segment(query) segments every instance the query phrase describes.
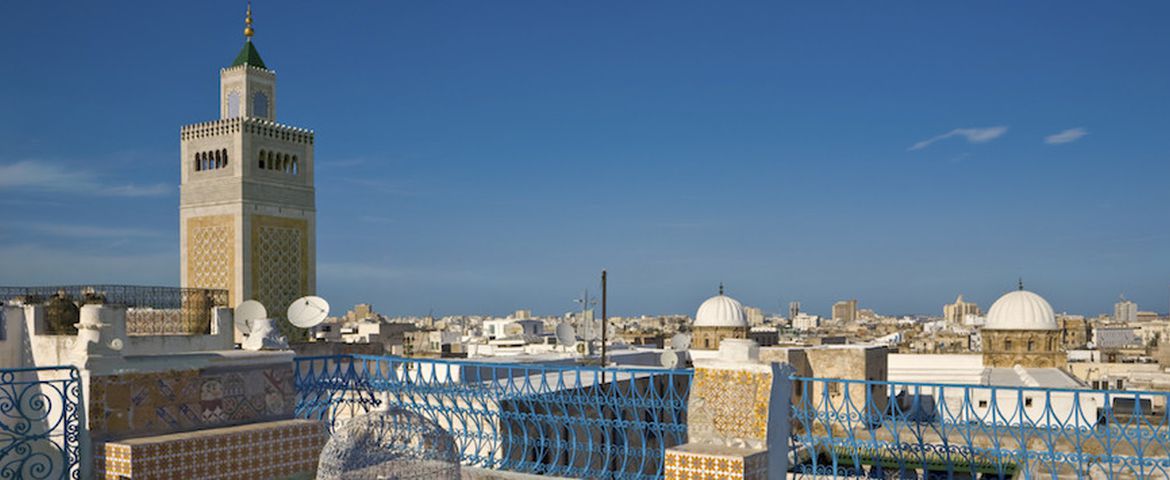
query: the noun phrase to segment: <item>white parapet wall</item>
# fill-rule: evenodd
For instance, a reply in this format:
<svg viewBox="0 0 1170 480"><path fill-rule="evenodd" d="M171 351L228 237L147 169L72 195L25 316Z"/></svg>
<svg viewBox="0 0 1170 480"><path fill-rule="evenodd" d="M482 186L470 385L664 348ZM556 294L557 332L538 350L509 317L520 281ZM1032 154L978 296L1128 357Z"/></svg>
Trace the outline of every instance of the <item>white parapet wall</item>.
<svg viewBox="0 0 1170 480"><path fill-rule="evenodd" d="M234 328L233 313L230 308L218 307L211 309L212 328L210 334L137 336L128 336L126 329L127 308L111 305L83 305L80 310L80 324L102 325L97 335L107 348L114 339L121 357L150 356L226 350L234 349L232 333ZM41 305L17 305L5 304L0 311L0 368L13 368L68 365L81 366L75 356L78 341L87 337L88 333L83 331L75 335L58 335L45 333L45 308Z"/></svg>

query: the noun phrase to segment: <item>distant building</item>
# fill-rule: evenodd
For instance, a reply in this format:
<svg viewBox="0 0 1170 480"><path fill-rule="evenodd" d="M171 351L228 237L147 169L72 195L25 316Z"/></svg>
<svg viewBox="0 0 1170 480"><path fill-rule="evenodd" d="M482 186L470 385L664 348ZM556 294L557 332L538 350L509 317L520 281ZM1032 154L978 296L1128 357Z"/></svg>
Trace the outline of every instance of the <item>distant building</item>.
<svg viewBox="0 0 1170 480"><path fill-rule="evenodd" d="M1139 348L1143 346L1141 338L1139 337L1134 328L1128 327L1098 327L1093 330L1093 339L1095 347L1100 350L1111 350L1131 348Z"/></svg>
<svg viewBox="0 0 1170 480"><path fill-rule="evenodd" d="M964 302L963 295L959 294L955 302L956 303L944 305L944 317L947 322L953 324L958 324L963 323L967 315L981 316L982 312L978 305L972 302Z"/></svg>
<svg viewBox="0 0 1170 480"><path fill-rule="evenodd" d="M1138 308L1137 304L1122 297L1114 306L1114 310L1113 319L1118 322L1132 323L1138 321Z"/></svg>
<svg viewBox="0 0 1170 480"><path fill-rule="evenodd" d="M769 347L774 346L778 343L779 337L778 331L775 327L765 326L757 326L751 328L748 333L748 338L756 342L761 347Z"/></svg>
<svg viewBox="0 0 1170 480"><path fill-rule="evenodd" d="M762 325L764 321L764 313L762 309L755 307L744 307L744 313L749 325L754 326Z"/></svg>
<svg viewBox="0 0 1170 480"><path fill-rule="evenodd" d="M512 318L520 320L526 320L532 318L532 311L529 309L518 309L512 314Z"/></svg>
<svg viewBox="0 0 1170 480"><path fill-rule="evenodd" d="M810 331L819 328L821 320L819 316L807 314L808 313L799 313L791 319L792 328L799 331Z"/></svg>
<svg viewBox="0 0 1170 480"><path fill-rule="evenodd" d="M1071 350L1083 348L1088 344L1091 331L1090 324L1083 315L1062 315L1057 317L1057 320L1062 332L1062 343L1066 350Z"/></svg>
<svg viewBox="0 0 1170 480"><path fill-rule="evenodd" d="M796 316L801 312L800 307L801 306L799 301L791 301L788 306L789 312L788 318L791 323Z"/></svg>
<svg viewBox="0 0 1170 480"><path fill-rule="evenodd" d="M837 301L832 307L832 318L834 321L855 322L858 317L858 303L856 299Z"/></svg>

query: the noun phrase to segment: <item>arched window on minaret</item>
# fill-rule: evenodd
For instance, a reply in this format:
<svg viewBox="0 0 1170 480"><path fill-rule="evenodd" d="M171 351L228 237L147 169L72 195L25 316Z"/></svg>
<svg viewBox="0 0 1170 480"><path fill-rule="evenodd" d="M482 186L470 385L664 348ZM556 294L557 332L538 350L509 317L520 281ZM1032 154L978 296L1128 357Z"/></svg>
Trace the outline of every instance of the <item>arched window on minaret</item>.
<svg viewBox="0 0 1170 480"><path fill-rule="evenodd" d="M284 154L283 165L282 171L286 173L291 173L291 158L289 154Z"/></svg>
<svg viewBox="0 0 1170 480"><path fill-rule="evenodd" d="M201 170L200 165L200 156L197 152L194 156L194 169L195 171L199 171Z"/></svg>
<svg viewBox="0 0 1170 480"><path fill-rule="evenodd" d="M292 158L292 174L295 176L299 175L299 165L298 158L295 154Z"/></svg>
<svg viewBox="0 0 1170 480"><path fill-rule="evenodd" d="M222 150L223 154L223 158L222 167L227 167L228 163L228 151L225 149Z"/></svg>
<svg viewBox="0 0 1170 480"><path fill-rule="evenodd" d="M220 150L213 151L212 160L212 164L211 169L219 169L221 165L222 160Z"/></svg>
<svg viewBox="0 0 1170 480"><path fill-rule="evenodd" d="M261 169L265 169L265 156L266 152L262 150L259 153L259 158L258 167Z"/></svg>

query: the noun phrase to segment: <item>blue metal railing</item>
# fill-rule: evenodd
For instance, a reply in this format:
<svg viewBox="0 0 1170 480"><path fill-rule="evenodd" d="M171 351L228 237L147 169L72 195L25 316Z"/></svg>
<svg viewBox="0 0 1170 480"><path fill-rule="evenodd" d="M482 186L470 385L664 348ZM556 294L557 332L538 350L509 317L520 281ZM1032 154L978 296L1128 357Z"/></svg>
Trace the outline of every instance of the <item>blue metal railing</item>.
<svg viewBox="0 0 1170 480"><path fill-rule="evenodd" d="M447 430L455 439L464 465L542 475L584 478L659 479L663 477L663 456L666 448L687 442L686 408L692 372L649 368L605 368L571 365L503 363L404 358L384 356L342 355L296 358L297 416L326 421L331 427L348 417L381 408L401 408L420 414Z"/></svg>
<svg viewBox="0 0 1170 480"><path fill-rule="evenodd" d="M81 384L78 370L70 365L57 367L0 369L0 478L25 479L80 479L79 457L80 420L78 407L81 395Z"/></svg>
<svg viewBox="0 0 1170 480"><path fill-rule="evenodd" d="M1161 478L1170 478L1170 417L1166 411L1170 392L1107 391L866 381L795 377L792 403L794 470L797 474L838 477L879 476L885 478Z"/></svg>

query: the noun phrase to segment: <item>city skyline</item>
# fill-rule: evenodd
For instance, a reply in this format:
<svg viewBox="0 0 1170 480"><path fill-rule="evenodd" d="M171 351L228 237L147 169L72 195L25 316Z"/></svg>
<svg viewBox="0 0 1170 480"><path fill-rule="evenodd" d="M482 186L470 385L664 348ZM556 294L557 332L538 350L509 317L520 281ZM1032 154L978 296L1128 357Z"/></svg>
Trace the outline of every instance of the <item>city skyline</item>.
<svg viewBox="0 0 1170 480"><path fill-rule="evenodd" d="M525 307L544 314L574 310L573 298L610 270L610 315L692 312L722 282L745 304L776 312L793 299L810 312L825 314L834 301L850 298L877 312L938 314L958 293L986 308L1021 277L1058 310L1089 315L1110 312L1120 292L1146 310L1165 311L1170 291L1170 227L1161 215L1170 197L1166 106L1170 91L1163 4L1028 6L856 6L846 13L821 5L668 3L601 6L530 4L369 4L358 9L308 3L276 9L257 2L257 44L269 66L281 73L281 121L317 128L318 292L340 307L368 301L390 315L504 313ZM239 1L203 5L138 4L114 12L89 4L18 4L0 25L11 72L1 97L12 113L0 118L0 200L9 220L0 231L0 284L105 282L178 285L178 129L214 116L217 68L226 67L242 42ZM35 36L42 55L16 55ZM68 36L41 35L45 17Z"/></svg>

